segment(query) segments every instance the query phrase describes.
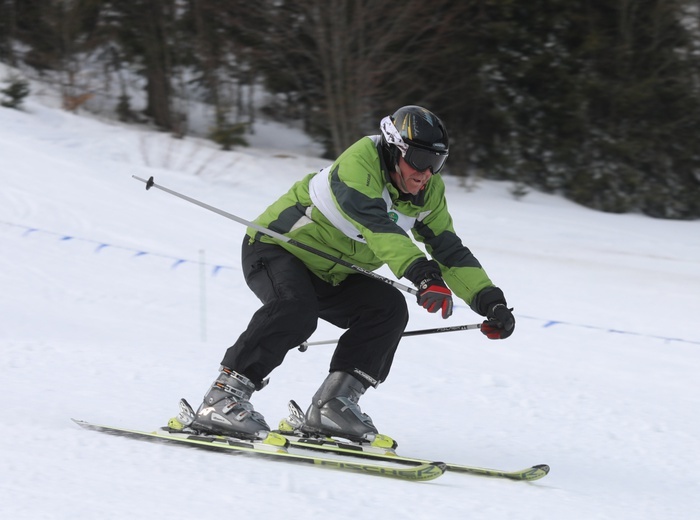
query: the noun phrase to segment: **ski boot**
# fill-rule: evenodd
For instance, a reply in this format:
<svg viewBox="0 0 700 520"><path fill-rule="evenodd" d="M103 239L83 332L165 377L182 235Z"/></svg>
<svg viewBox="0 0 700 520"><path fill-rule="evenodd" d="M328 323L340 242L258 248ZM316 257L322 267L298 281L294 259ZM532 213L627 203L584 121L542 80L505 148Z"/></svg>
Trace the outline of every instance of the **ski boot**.
<svg viewBox="0 0 700 520"><path fill-rule="evenodd" d="M301 430L308 433L316 433L324 435L342 437L356 442L373 441L379 433L370 417L362 412L358 404L359 399L365 393L365 388L361 382L350 374L345 372L331 372L313 397L312 402L305 415Z"/></svg>
<svg viewBox="0 0 700 520"><path fill-rule="evenodd" d="M339 437L345 437L345 440L338 439L339 435L333 434L332 436L313 431L305 427L306 417L303 411L295 401L291 400L288 405L289 411L289 416L280 420L277 433L296 442L306 443L306 439L313 438L312 444L326 444L343 448L350 446L361 446L361 451L375 453L382 455L396 455L397 442L386 434L368 434L358 441L351 441L345 434Z"/></svg>
<svg viewBox="0 0 700 520"><path fill-rule="evenodd" d="M261 414L255 411L249 400L256 387L249 379L222 366L221 373L204 397L203 402L194 414L181 404L181 411L176 420L183 426L194 430L247 439L263 439L267 437L270 428Z"/></svg>

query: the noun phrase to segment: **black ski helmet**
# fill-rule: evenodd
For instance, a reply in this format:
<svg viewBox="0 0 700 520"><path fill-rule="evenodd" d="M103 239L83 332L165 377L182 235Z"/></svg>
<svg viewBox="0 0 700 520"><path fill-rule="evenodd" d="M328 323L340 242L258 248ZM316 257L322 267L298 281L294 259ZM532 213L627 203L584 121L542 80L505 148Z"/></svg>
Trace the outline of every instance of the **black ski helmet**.
<svg viewBox="0 0 700 520"><path fill-rule="evenodd" d="M449 153L449 140L447 132L443 123L437 116L428 110L419 106L412 105L399 108L393 115L383 118L380 124L382 135L382 142L389 155L393 166L398 163L399 157L402 156L410 166L419 171L430 169L433 174L438 174L443 167Z"/></svg>

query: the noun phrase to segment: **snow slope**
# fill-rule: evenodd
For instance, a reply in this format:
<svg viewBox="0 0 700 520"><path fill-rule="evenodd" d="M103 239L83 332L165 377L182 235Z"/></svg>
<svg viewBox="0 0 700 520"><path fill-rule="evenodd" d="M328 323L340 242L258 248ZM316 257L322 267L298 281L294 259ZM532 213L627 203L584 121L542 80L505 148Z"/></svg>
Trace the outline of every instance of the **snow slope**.
<svg viewBox="0 0 700 520"><path fill-rule="evenodd" d="M144 429L159 427L175 412L180 396L197 403L215 376L224 351L240 334L258 303L243 282L238 261L242 226L156 190L147 191L132 176L155 177L157 182L245 218L254 218L295 180L327 163L302 154L313 147L297 134L286 140L277 126L261 127L251 148L225 153L198 139L175 140L167 135L69 114L30 99L25 112L0 108L0 385L5 422L0 432L0 517L17 520L151 519L159 517L356 518L691 519L700 511L700 326L700 222L677 222L593 212L556 197L532 193L520 202L512 200L504 183L482 182L470 193L448 176L448 200L460 235L506 293L518 319L516 334L504 342L491 342L475 331L405 338L388 381L365 395L361 404L381 430L398 438L403 453L430 459L509 469L547 462L553 468L547 479L527 484L450 473L431 483L418 484L138 442L80 430L69 418ZM294 398L304 406L325 376L332 348L317 345L304 354L294 350L253 402L272 424L286 414L287 399ZM480 322L462 301L447 323L414 305L408 330ZM323 322L311 340L337 338L340 331ZM424 444L429 434L440 434L445 440Z"/></svg>

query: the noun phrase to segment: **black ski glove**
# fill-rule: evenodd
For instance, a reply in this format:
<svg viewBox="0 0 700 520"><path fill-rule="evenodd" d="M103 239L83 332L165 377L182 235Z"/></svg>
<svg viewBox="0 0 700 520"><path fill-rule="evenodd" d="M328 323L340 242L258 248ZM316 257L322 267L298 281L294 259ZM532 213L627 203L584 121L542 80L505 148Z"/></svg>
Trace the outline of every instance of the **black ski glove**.
<svg viewBox="0 0 700 520"><path fill-rule="evenodd" d="M515 319L512 313L512 309L510 309L503 303L497 303L490 306L487 313L487 320L482 323L481 332L490 339L504 339L508 337L513 333L515 325Z"/></svg>
<svg viewBox="0 0 700 520"><path fill-rule="evenodd" d="M417 302L429 312L434 313L441 309L443 319L447 319L452 314L453 306L452 293L443 281L439 265L434 261L430 261L424 258L416 261L411 264L404 274L405 277L412 281L418 290Z"/></svg>

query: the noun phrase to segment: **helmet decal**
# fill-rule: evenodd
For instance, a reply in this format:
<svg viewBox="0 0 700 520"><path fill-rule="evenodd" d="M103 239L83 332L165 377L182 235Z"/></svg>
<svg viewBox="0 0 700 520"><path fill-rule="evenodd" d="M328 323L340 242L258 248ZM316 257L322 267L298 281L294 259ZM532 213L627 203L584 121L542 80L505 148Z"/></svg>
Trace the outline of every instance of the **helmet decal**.
<svg viewBox="0 0 700 520"><path fill-rule="evenodd" d="M404 157L408 149L408 145L403 140L398 130L392 121L390 116L386 116L381 120L380 125L381 130L384 137L388 143L396 146L401 151L401 155Z"/></svg>

